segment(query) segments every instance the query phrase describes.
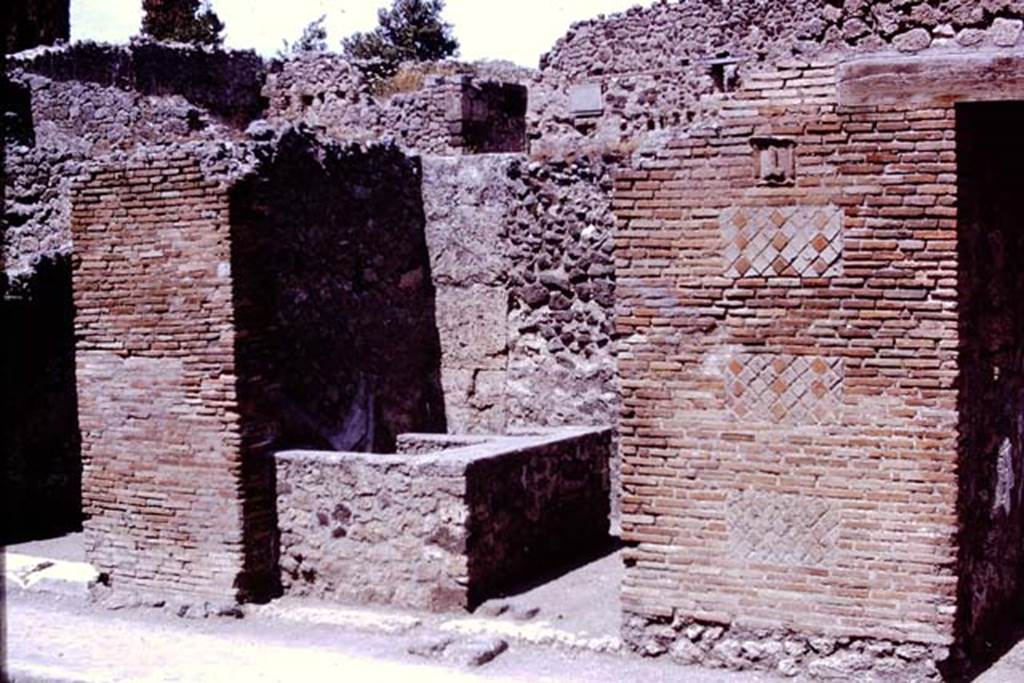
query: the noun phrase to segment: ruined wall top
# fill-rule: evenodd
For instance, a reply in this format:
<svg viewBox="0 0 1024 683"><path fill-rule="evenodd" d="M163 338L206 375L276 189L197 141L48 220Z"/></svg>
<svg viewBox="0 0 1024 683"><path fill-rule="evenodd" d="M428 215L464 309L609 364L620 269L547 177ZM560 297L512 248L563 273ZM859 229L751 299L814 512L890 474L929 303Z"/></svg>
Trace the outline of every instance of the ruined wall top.
<svg viewBox="0 0 1024 683"><path fill-rule="evenodd" d="M395 140L408 149L427 154L452 154L491 151L519 151L526 145L521 130L512 131L512 141L478 141L480 128L493 129L508 128L512 119L522 119L527 93L516 84L533 76L535 72L500 62L466 64L448 61L404 64L392 78L376 83L368 81L359 65L337 54L325 52L301 55L282 61L271 62L263 93L267 102L266 117L271 123L302 122L336 139L369 140L386 138ZM499 129L493 137L503 137Z"/></svg>
<svg viewBox="0 0 1024 683"><path fill-rule="evenodd" d="M568 78L679 69L700 60L728 57L763 59L797 54L812 55L829 51L878 51L892 49L908 52L944 45L1009 47L1020 43L1024 0L682 0L678 2L661 1L648 8L635 7L623 13L576 23L540 61L544 72L559 72Z"/></svg>
<svg viewBox="0 0 1024 683"><path fill-rule="evenodd" d="M34 0L30 2L10 2L4 11L4 22L3 26L5 55L21 50L43 44L52 44L58 41L67 41L70 31L70 0Z"/></svg>
<svg viewBox="0 0 1024 683"><path fill-rule="evenodd" d="M223 120L242 127L261 113L265 105L261 95L266 69L264 61L253 51L225 50L142 40L123 45L82 42L54 47L39 48L9 56L8 69L24 71L58 81L74 81L159 96L179 95Z"/></svg>

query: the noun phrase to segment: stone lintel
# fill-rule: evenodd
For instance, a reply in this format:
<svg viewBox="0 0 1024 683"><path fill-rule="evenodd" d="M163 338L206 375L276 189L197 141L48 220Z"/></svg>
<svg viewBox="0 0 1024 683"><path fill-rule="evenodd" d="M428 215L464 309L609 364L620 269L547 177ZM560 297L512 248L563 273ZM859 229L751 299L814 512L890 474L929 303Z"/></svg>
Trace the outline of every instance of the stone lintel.
<svg viewBox="0 0 1024 683"><path fill-rule="evenodd" d="M959 102L1013 100L1024 100L1024 54L977 53L973 54L948 54L932 56L869 58L853 60L841 65L839 73L839 106L858 106L903 103L922 105L943 106Z"/></svg>

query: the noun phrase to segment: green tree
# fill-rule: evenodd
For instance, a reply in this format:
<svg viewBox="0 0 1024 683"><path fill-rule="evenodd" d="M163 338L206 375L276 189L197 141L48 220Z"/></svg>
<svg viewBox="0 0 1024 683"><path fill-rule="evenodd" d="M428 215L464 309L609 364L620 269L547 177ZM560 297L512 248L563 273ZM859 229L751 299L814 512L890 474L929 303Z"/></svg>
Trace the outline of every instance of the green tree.
<svg viewBox="0 0 1024 683"><path fill-rule="evenodd" d="M156 40L189 43L199 45L222 45L224 24L212 9L208 1L192 0L143 0L144 15L142 25L142 32Z"/></svg>
<svg viewBox="0 0 1024 683"><path fill-rule="evenodd" d="M354 34L342 41L343 52L346 57L364 63L364 70L371 79L380 80L394 75L403 61L428 61L440 59L456 54L459 46L452 34L452 26L441 19L441 13L444 7L444 0L394 0L391 9L378 9L378 27L370 32Z"/></svg>
<svg viewBox="0 0 1024 683"><path fill-rule="evenodd" d="M327 31L324 23L326 16L322 15L317 19L311 22L306 26L298 40L294 44L284 40L282 49L278 52L278 57L283 58L304 53L317 52L323 52L327 50Z"/></svg>

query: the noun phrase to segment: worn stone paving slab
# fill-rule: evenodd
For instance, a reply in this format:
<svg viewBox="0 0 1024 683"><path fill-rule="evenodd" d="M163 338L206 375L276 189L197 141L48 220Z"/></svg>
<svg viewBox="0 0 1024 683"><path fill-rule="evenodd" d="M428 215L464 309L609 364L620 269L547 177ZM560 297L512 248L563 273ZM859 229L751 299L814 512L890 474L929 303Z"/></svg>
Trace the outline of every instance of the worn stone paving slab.
<svg viewBox="0 0 1024 683"><path fill-rule="evenodd" d="M18 588L38 591L85 596L88 592L88 586L99 579L99 574L93 565L83 562L67 561L14 553L5 553L4 562L4 578L6 583Z"/></svg>
<svg viewBox="0 0 1024 683"><path fill-rule="evenodd" d="M429 659L439 659L466 667L478 667L487 664L506 651L509 647L507 641L491 636L460 638L445 634L434 634L420 637L409 643L406 650L409 654Z"/></svg>
<svg viewBox="0 0 1024 683"><path fill-rule="evenodd" d="M618 652L623 648L619 638L610 636L597 636L591 637L585 633L576 633L552 627L547 621L532 623L518 623L511 621L471 617L462 619L454 619L443 623L440 628L444 631L469 635L487 635L500 636L539 645L557 645L596 652Z"/></svg>
<svg viewBox="0 0 1024 683"><path fill-rule="evenodd" d="M314 602L284 598L265 605L247 608L250 614L260 614L267 617L305 623L336 626L361 631L389 634L398 634L407 632L422 624L421 618L409 615L361 608L346 608L321 604Z"/></svg>

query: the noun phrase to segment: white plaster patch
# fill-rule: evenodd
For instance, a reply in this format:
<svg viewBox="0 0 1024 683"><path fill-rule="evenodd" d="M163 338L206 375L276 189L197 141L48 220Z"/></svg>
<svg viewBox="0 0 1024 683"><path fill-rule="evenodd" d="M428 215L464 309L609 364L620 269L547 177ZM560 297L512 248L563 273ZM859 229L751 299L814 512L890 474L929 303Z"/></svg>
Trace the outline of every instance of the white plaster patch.
<svg viewBox="0 0 1024 683"><path fill-rule="evenodd" d="M1013 492L1015 488L1015 478L1013 466L1013 448L1009 438L1004 438L1000 446L996 466L997 479L992 509L993 517L1000 511L1007 515L1011 512L1013 499Z"/></svg>

